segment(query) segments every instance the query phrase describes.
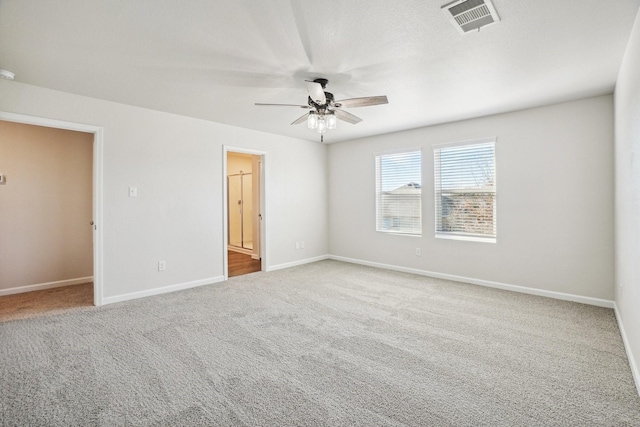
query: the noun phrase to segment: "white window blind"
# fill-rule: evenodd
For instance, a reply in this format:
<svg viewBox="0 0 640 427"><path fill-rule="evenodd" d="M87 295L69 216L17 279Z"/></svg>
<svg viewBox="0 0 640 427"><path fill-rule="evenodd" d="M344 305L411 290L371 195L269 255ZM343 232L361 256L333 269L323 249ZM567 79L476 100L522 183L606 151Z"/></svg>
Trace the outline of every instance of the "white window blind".
<svg viewBox="0 0 640 427"><path fill-rule="evenodd" d="M496 188L495 165L495 140L486 140L468 143L436 146L434 150L436 237L454 238L495 242L496 236Z"/></svg>
<svg viewBox="0 0 640 427"><path fill-rule="evenodd" d="M382 232L415 235L422 235L421 176L421 150L408 150L407 151L379 154L375 156L376 184L376 230Z"/></svg>

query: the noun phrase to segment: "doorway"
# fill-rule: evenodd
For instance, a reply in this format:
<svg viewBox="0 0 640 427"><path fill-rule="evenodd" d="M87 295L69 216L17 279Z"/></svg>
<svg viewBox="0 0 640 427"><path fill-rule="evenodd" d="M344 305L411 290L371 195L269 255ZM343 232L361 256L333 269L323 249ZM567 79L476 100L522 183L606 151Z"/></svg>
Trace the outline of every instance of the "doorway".
<svg viewBox="0 0 640 427"><path fill-rule="evenodd" d="M226 278L255 272L263 270L263 206L263 154L225 147L225 229L226 243L225 274Z"/></svg>
<svg viewBox="0 0 640 427"><path fill-rule="evenodd" d="M79 270L72 269L68 263L59 268L67 272L73 270L70 276L84 276L49 280L41 280L21 286L13 286L2 291L0 295L9 295L24 292L50 290L52 294L55 288L82 283L89 281L91 285L89 291L94 305L102 305L102 159L103 131L100 127L0 111L0 121L13 124L32 125L35 129L51 128L51 132L72 131L83 134L88 137L87 143L92 147L84 167L89 168L89 175L83 179L89 204L81 221L71 221L73 227L82 228L87 232L88 246L86 250L89 254L87 275L77 274ZM80 208L76 206L70 206L58 198L47 189L39 196L30 191L28 195L36 200L40 197L54 198L57 203L63 203L66 211L65 216L70 216L76 213ZM66 224L64 230L57 230L53 227L45 228L49 234L56 233L61 234L64 239L76 239ZM5 189L17 184L23 186L26 181L11 181L18 177L8 174L3 178ZM42 174L39 178L43 183L53 179L52 174ZM68 244L64 244L55 252L61 253L67 251ZM55 173L66 174L65 167L57 169ZM81 255L73 255L72 263L79 259ZM73 191L70 186L66 184L65 189ZM16 243L24 244L24 240L19 239ZM70 176L62 176L63 180ZM34 232L32 227L29 232Z"/></svg>

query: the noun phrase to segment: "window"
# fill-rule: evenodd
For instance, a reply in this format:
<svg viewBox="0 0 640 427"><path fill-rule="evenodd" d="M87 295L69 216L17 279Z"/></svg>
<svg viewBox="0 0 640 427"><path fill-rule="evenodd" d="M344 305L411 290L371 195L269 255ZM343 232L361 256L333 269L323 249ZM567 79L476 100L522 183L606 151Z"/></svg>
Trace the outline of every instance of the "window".
<svg viewBox="0 0 640 427"><path fill-rule="evenodd" d="M496 242L496 190L495 167L495 138L471 142L434 146L435 197L436 237L491 242Z"/></svg>
<svg viewBox="0 0 640 427"><path fill-rule="evenodd" d="M421 180L421 151L417 149L398 152L380 154L375 156L376 182L376 231L412 235L421 235L422 231Z"/></svg>

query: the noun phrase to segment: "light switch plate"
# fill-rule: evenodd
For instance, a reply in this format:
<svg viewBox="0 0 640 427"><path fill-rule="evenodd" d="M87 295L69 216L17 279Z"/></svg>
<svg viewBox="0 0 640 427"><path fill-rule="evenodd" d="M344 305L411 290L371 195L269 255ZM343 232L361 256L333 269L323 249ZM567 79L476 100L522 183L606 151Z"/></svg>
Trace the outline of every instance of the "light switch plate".
<svg viewBox="0 0 640 427"><path fill-rule="evenodd" d="M129 187L129 197L137 197L137 187Z"/></svg>

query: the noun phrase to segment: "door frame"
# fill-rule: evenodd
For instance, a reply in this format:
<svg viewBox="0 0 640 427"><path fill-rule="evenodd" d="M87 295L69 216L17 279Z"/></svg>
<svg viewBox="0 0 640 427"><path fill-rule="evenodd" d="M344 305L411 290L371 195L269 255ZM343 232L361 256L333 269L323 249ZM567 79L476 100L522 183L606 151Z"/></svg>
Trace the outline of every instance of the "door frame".
<svg viewBox="0 0 640 427"><path fill-rule="evenodd" d="M266 271L268 254L266 248L266 235L268 216L266 212L266 172L267 152L263 151L228 145L223 145L222 173L223 187L223 192L222 196L223 200L223 237L222 241L223 247L223 266L224 280L228 280L228 254L227 252L229 243L228 228L228 201L227 170L227 152L256 155L261 157L261 167L259 171L260 183L260 187L259 191L260 197L260 201L259 212L262 216L260 224L260 243L261 271Z"/></svg>
<svg viewBox="0 0 640 427"><path fill-rule="evenodd" d="M93 220L94 224L93 237L93 302L96 307L103 304L103 136L104 132L102 127L41 117L6 112L0 111L0 120L19 123L81 132L93 134L93 189L92 193L93 203Z"/></svg>

